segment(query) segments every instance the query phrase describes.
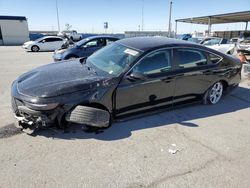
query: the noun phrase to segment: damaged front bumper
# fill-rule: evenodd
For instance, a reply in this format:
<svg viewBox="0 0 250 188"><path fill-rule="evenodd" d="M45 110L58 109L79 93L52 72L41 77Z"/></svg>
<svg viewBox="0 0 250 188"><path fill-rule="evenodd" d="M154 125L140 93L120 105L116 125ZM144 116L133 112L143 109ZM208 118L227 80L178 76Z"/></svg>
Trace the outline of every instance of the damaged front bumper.
<svg viewBox="0 0 250 188"><path fill-rule="evenodd" d="M26 106L25 102L22 101L13 97L12 100L12 107L14 114L15 117L17 121L16 126L23 129L24 132L31 133L38 129L41 129L53 126L58 123L58 116L60 113L61 109L58 107L52 110L46 110L42 111L34 110Z"/></svg>

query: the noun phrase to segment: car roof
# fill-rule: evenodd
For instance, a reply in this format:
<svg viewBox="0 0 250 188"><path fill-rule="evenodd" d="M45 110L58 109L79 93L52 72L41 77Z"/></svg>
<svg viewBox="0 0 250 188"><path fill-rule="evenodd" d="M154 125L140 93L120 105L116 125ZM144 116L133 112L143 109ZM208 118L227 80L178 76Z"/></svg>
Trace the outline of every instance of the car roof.
<svg viewBox="0 0 250 188"><path fill-rule="evenodd" d="M203 39L223 39L225 38L217 37L206 37Z"/></svg>
<svg viewBox="0 0 250 188"><path fill-rule="evenodd" d="M203 48L203 46L194 43L181 40L164 37L133 37L135 38L130 38L122 39L116 42L125 46L136 49L142 51L146 51L151 50L162 47L170 47L179 46L196 47Z"/></svg>
<svg viewBox="0 0 250 188"><path fill-rule="evenodd" d="M120 39L117 37L106 35L99 35L97 36L93 36L85 38L86 39L91 40L92 39L105 38L109 38Z"/></svg>
<svg viewBox="0 0 250 188"><path fill-rule="evenodd" d="M64 39L62 37L54 36L44 36L40 38L39 39L39 40L49 38L57 38Z"/></svg>

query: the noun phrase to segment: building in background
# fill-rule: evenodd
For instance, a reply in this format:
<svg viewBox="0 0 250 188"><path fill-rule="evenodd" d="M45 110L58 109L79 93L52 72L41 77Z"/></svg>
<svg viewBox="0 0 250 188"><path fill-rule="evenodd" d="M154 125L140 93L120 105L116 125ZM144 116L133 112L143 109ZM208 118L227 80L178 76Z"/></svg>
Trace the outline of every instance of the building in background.
<svg viewBox="0 0 250 188"><path fill-rule="evenodd" d="M18 16L0 16L0 45L20 45L27 41L29 41L29 32L28 25L26 17Z"/></svg>

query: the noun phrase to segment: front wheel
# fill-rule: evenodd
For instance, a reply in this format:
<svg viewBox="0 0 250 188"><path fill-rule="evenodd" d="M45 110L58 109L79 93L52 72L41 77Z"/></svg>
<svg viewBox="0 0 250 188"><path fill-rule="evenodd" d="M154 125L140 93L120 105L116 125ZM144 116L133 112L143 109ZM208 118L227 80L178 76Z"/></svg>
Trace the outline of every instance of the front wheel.
<svg viewBox="0 0 250 188"><path fill-rule="evenodd" d="M212 87L208 89L204 96L203 101L204 104L208 104L206 103L213 104L217 104L221 98L223 94L223 86L222 82L218 81L220 82L216 82Z"/></svg>
<svg viewBox="0 0 250 188"><path fill-rule="evenodd" d="M35 45L31 47L31 51L34 52L38 52L40 50L38 46Z"/></svg>

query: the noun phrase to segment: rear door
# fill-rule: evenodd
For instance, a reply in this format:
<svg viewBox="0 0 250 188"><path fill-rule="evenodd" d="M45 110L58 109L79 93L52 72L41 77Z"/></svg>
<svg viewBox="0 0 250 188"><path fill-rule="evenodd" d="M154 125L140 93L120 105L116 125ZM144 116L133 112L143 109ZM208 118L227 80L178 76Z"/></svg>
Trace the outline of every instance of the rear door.
<svg viewBox="0 0 250 188"><path fill-rule="evenodd" d="M142 111L161 107L162 106L172 106L172 102L174 90L174 78L172 70L172 49L163 49L152 52L147 55L134 66L123 79L119 85L116 92L116 115L121 116ZM131 73L144 75L144 79L130 78Z"/></svg>
<svg viewBox="0 0 250 188"><path fill-rule="evenodd" d="M198 49L188 48L174 48L174 59L177 65L176 75L176 79L175 81L176 85L175 90L174 103L175 105L183 103L183 101L192 102L200 99L213 81L214 79L213 71L218 65L210 63L207 53Z"/></svg>
<svg viewBox="0 0 250 188"><path fill-rule="evenodd" d="M61 48L63 44L63 39L61 38L53 38L51 49L51 50L55 50Z"/></svg>

